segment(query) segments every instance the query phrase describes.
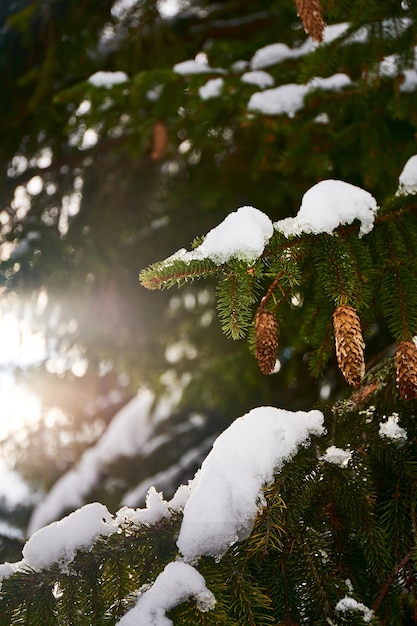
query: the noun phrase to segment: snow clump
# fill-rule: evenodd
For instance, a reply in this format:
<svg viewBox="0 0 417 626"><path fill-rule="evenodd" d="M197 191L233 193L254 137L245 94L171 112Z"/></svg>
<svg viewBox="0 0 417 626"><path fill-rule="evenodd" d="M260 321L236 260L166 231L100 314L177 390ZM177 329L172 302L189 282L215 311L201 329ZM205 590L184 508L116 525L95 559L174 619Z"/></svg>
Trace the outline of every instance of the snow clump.
<svg viewBox="0 0 417 626"><path fill-rule="evenodd" d="M224 85L224 80L221 78L215 78L209 80L206 84L199 88L199 94L202 99L205 100L218 97L221 93Z"/></svg>
<svg viewBox="0 0 417 626"><path fill-rule="evenodd" d="M399 177L399 187L397 193L397 195L417 194L417 155L413 155L413 156L409 158L402 171Z"/></svg>
<svg viewBox="0 0 417 626"><path fill-rule="evenodd" d="M253 409L247 414L235 420L216 440L191 485L191 494L184 508L183 519L177 543L179 550L186 560L191 562L202 555L221 557L231 545L249 536L258 512L265 504L262 489L273 480L274 472L280 469L284 461L288 460L296 453L299 446L308 444L311 435L324 435L323 414L317 410L292 412L267 406Z"/></svg>
<svg viewBox="0 0 417 626"><path fill-rule="evenodd" d="M343 181L330 179L321 181L312 187L304 194L300 208L296 217L283 219L274 224L275 229L281 232L287 237L310 233L315 234L326 233L330 234L341 225L350 224L357 218L360 222L359 236L369 233L373 227L376 213L378 208L375 198L368 192L358 187Z"/></svg>
<svg viewBox="0 0 417 626"><path fill-rule="evenodd" d="M179 561L168 563L163 572L156 579L152 586L141 594L136 605L118 622L119 626L136 626L140 624L148 626L172 626L173 622L166 616L166 612L190 598L194 598L200 611L204 612L213 608L216 602L212 593L207 589L205 581L202 575L190 565Z"/></svg>
<svg viewBox="0 0 417 626"><path fill-rule="evenodd" d="M335 610L339 612L354 611L361 611L363 614L363 622L370 622L372 618L373 611L371 610L362 603L360 603L353 598L348 596L347 595L336 604Z"/></svg>
<svg viewBox="0 0 417 626"><path fill-rule="evenodd" d="M272 87L274 84L274 78L268 73L259 69L258 71L252 71L246 72L241 76L241 80L243 83L255 85L262 89L268 87Z"/></svg>
<svg viewBox="0 0 417 626"><path fill-rule="evenodd" d="M22 552L25 564L34 570L38 571L49 568L52 564L57 563L61 566L62 571L66 571L68 565L74 558L77 550L90 548L95 540L100 536L108 536L117 531L117 526L107 508L102 504L95 502L86 505L60 520L38 530L26 543Z"/></svg>
<svg viewBox="0 0 417 626"><path fill-rule="evenodd" d="M250 263L256 260L263 253L265 246L273 234L273 224L269 217L261 211L251 206L245 206L231 213L217 226L208 233L201 245L189 253L182 249L164 261L168 265L174 260L188 261L208 259L219 265L227 262L233 257Z"/></svg>
<svg viewBox="0 0 417 626"><path fill-rule="evenodd" d="M352 456L352 451L346 451L335 446L330 446L325 453L320 459L327 462L338 466L342 468L346 468Z"/></svg>
<svg viewBox="0 0 417 626"><path fill-rule="evenodd" d="M97 87L111 88L114 85L123 83L128 81L128 77L126 73L122 71L117 71L113 72L109 71L105 72L103 71L99 71L89 77L87 82Z"/></svg>
<svg viewBox="0 0 417 626"><path fill-rule="evenodd" d="M386 422L381 422L379 425L379 434L381 437L385 437L389 438L393 440L407 439L407 433L405 429L399 426L398 421L399 421L399 417L398 413L394 413L389 416Z"/></svg>

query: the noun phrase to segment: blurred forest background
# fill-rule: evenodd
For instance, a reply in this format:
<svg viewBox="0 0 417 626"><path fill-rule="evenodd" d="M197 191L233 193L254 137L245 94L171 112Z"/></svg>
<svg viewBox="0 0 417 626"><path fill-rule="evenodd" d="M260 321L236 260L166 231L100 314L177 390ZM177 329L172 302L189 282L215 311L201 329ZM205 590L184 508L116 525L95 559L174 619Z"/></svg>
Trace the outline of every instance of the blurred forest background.
<svg viewBox="0 0 417 626"><path fill-rule="evenodd" d="M52 521L87 501L100 500L113 512L122 504L141 506L147 487L154 484L168 498L180 483L191 479L216 435L239 415L260 404L306 411L322 400L343 398L347 388L334 360L318 378L311 374L309 338L300 333L300 316L290 313L280 333L279 372L263 377L246 341L229 341L222 333L215 306L214 288L206 281L189 289L149 292L139 285L138 271L184 247L189 249L195 236L205 234L239 206L253 205L275 220L296 214L305 191L322 178L339 178L369 190L379 201L395 192L404 163L416 152L417 111L415 89L416 4L403 2L323 1L324 18L329 25L324 43L313 43L304 31L293 0L266 0L255 3L244 0L161 2L154 0L0 0L0 288L1 380L9 390L2 398L1 458L8 469L16 471L29 487L21 498L1 497L1 560L18 560L28 527ZM301 107L279 113L250 110L247 104L254 93L274 85L311 84ZM368 364L393 344L383 322L365 328ZM315 88L314 79L340 73L350 78L342 89ZM20 352L11 350L11 320L20 336ZM17 405L21 397L21 417L8 418L8 402ZM11 375L19 391L9 391Z"/></svg>

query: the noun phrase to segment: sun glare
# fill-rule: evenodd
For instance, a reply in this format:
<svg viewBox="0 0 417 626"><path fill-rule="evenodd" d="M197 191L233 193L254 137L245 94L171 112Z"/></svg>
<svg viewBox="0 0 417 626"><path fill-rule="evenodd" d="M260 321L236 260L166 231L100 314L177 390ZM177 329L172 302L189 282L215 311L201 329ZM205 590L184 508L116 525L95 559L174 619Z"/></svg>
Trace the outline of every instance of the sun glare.
<svg viewBox="0 0 417 626"><path fill-rule="evenodd" d="M27 320L20 320L11 313L5 313L0 318L0 440L4 440L10 435L26 429L29 425L39 421L41 414L41 401L23 386L18 383L14 375L15 368L23 368L41 361L45 354L45 341L41 333L33 333Z"/></svg>

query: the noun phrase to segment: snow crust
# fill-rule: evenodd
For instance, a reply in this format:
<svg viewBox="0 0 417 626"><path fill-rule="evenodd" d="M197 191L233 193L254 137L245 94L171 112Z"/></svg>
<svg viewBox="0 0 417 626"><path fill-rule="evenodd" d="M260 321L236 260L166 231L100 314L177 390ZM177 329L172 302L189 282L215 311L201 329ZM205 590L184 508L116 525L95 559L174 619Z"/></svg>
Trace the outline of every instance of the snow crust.
<svg viewBox="0 0 417 626"><path fill-rule="evenodd" d="M249 100L248 105L248 110L263 113L269 115L277 115L286 114L293 117L304 105L304 99L308 94L316 89L331 90L337 91L350 84L351 80L345 73L338 73L326 78L317 77L306 84L301 84L291 83L282 85L278 87L259 92L254 93Z"/></svg>
<svg viewBox="0 0 417 626"><path fill-rule="evenodd" d="M335 610L339 612L354 611L359 611L363 613L363 622L370 622L372 618L373 611L371 610L362 603L360 603L353 598L348 596L346 596L338 602L335 608Z"/></svg>
<svg viewBox="0 0 417 626"><path fill-rule="evenodd" d="M358 187L343 181L330 179L321 181L312 187L304 194L298 214L293 218L287 218L279 221L274 224L275 229L281 232L287 237L308 233L316 234L323 233L332 233L338 226L352 223L356 218L361 222L359 236L367 234L372 230L377 210L377 202L370 193Z"/></svg>
<svg viewBox="0 0 417 626"><path fill-rule="evenodd" d="M259 258L273 233L273 224L269 217L261 211L251 206L245 206L231 213L217 226L207 234L202 244L193 251L187 252L182 249L167 259L164 263L169 263L176 258L188 262L192 260L200 260L208 258L218 265L228 262L232 258L240 259L250 263Z"/></svg>
<svg viewBox="0 0 417 626"><path fill-rule="evenodd" d="M206 555L220 558L229 547L249 534L259 510L264 504L262 488L272 481L274 472L280 469L284 461L290 459L296 452L299 446L307 444L311 434L323 435L323 414L315 409L309 412L291 412L271 407L257 407L236 421L218 437L191 485L191 493L184 509L183 520L177 544L180 551L187 561L193 561L201 555Z"/></svg>
<svg viewBox="0 0 417 626"><path fill-rule="evenodd" d="M394 413L389 416L386 422L381 422L379 425L379 435L382 437L386 437L393 440L407 440L407 433L405 429L399 426L398 421L399 421L399 417L398 413Z"/></svg>
<svg viewBox="0 0 417 626"><path fill-rule="evenodd" d="M173 622L165 616L166 612L190 598L194 598L200 611L207 611L214 607L216 601L212 593L207 589L205 581L202 575L190 565L183 562L178 561L169 563L155 581L151 588L142 593L135 607L128 612L118 623L121 626L137 626L141 624L145 626L172 626Z"/></svg>
<svg viewBox="0 0 417 626"><path fill-rule="evenodd" d="M65 572L66 567L73 559L77 550L85 548L89 549L94 541L101 535L107 536L112 534L118 529L107 508L99 503L90 503L72 513L68 516L37 531L26 543L22 552L25 564L37 571L49 568L53 563L58 563Z"/></svg>
<svg viewBox="0 0 417 626"><path fill-rule="evenodd" d="M114 85L123 83L128 81L128 77L126 73L122 71L117 71L113 72L107 71L99 71L89 77L87 82L95 86L100 87L110 88Z"/></svg>
<svg viewBox="0 0 417 626"><path fill-rule="evenodd" d="M404 167L399 177L399 185L398 194L413 194L417 193L417 155L413 155L413 156L409 158Z"/></svg>
<svg viewBox="0 0 417 626"><path fill-rule="evenodd" d="M330 446L325 453L321 458L323 460L329 463L333 464L342 468L346 468L352 456L352 451L347 451L339 448L335 446Z"/></svg>
<svg viewBox="0 0 417 626"><path fill-rule="evenodd" d="M205 100L218 97L221 93L224 85L224 80L221 78L215 78L209 80L205 85L199 88L199 94L202 99Z"/></svg>

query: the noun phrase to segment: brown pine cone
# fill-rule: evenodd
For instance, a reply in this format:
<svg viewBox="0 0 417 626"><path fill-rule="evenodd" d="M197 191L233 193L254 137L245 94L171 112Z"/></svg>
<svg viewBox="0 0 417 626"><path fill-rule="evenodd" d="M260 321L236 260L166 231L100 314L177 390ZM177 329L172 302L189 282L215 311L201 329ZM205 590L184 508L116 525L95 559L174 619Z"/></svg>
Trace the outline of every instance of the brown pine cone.
<svg viewBox="0 0 417 626"><path fill-rule="evenodd" d="M365 372L364 351L365 344L363 340L360 322L359 318L354 308L350 306L341 305L335 311L333 315L333 321L335 340L336 354L339 367L342 372L345 379L349 384L356 387L361 384Z"/></svg>
<svg viewBox="0 0 417 626"><path fill-rule="evenodd" d="M322 9L319 0L295 0L297 11L306 32L313 40L319 42L323 41L324 30L325 28L325 23L322 16Z"/></svg>
<svg viewBox="0 0 417 626"><path fill-rule="evenodd" d="M273 371L276 363L278 351L278 325L275 315L269 310L259 307L255 317L255 327L256 341L255 345L256 351L256 357L262 373L269 374Z"/></svg>
<svg viewBox="0 0 417 626"><path fill-rule="evenodd" d="M396 382L401 398L405 400L417 399L417 347L413 340L404 340L399 343L396 350L395 355Z"/></svg>

